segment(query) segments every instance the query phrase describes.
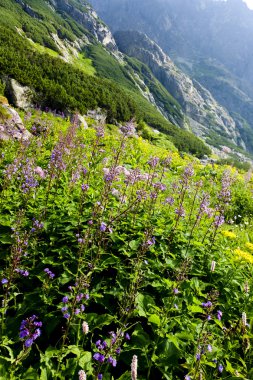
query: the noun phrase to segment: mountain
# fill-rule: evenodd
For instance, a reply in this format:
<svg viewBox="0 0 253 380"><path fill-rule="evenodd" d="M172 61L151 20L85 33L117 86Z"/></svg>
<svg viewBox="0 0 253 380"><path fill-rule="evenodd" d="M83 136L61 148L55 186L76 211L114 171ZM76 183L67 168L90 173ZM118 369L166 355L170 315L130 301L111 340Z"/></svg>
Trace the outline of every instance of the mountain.
<svg viewBox="0 0 253 380"><path fill-rule="evenodd" d="M89 110L99 107L105 110L107 114L107 122L122 122L134 117L138 121L144 120L149 126L161 132L161 138L169 144L173 143L178 149L200 156L211 153L209 149L187 129L187 121L181 106L156 78L148 67L138 60L134 62L119 51L111 32L88 3L82 0L52 0L48 1L40 0L0 0L0 76L5 85L4 93L14 105L19 105L15 101L14 90L11 85L17 82L22 95L21 87L28 88L29 96L31 105L63 111L68 114L77 110L81 113L85 113ZM156 135L155 140L160 140Z"/></svg>
<svg viewBox="0 0 253 380"><path fill-rule="evenodd" d="M236 123L236 127L248 150L252 152L253 142L253 59L253 42L251 37L253 32L253 11L249 10L242 0L215 1L211 0L148 0L144 2L140 0L91 0L92 4L114 32L134 30L144 33L161 47L183 71L209 90L214 97L222 106L226 108Z"/></svg>

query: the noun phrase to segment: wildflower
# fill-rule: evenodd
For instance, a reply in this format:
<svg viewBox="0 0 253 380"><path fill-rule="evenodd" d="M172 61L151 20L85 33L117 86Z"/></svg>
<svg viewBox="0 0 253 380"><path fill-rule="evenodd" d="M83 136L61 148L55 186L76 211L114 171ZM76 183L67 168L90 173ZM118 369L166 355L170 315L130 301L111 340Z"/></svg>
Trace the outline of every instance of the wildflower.
<svg viewBox="0 0 253 380"><path fill-rule="evenodd" d="M40 178L44 179L46 176L45 172L41 167L37 166L34 170L34 171Z"/></svg>
<svg viewBox="0 0 253 380"><path fill-rule="evenodd" d="M245 251L243 251L239 248L238 248L234 251L235 253L239 258L244 259L244 260L249 262L249 263L253 264L253 256L249 253Z"/></svg>
<svg viewBox="0 0 253 380"><path fill-rule="evenodd" d="M96 353L93 355L93 359L94 359L100 362L101 363L103 363L105 359L104 355L100 353Z"/></svg>
<svg viewBox="0 0 253 380"><path fill-rule="evenodd" d="M201 359L201 355L202 354L198 353L196 355L196 360L199 361Z"/></svg>
<svg viewBox="0 0 253 380"><path fill-rule="evenodd" d="M70 318L70 314L68 313L66 313L62 316L66 319L69 319Z"/></svg>
<svg viewBox="0 0 253 380"><path fill-rule="evenodd" d="M148 160L148 164L151 168L155 168L158 164L159 162L159 158L157 157L151 157L149 161Z"/></svg>
<svg viewBox="0 0 253 380"><path fill-rule="evenodd" d="M245 312L243 312L242 315L242 323L243 327L246 327L247 323L247 317Z"/></svg>
<svg viewBox="0 0 253 380"><path fill-rule="evenodd" d="M84 192L88 190L89 189L89 185L87 184L82 184L81 187L82 191L84 191Z"/></svg>
<svg viewBox="0 0 253 380"><path fill-rule="evenodd" d="M221 320L223 314L222 311L218 310L217 313L217 319L220 320Z"/></svg>
<svg viewBox="0 0 253 380"><path fill-rule="evenodd" d="M69 301L68 296L64 296L62 299L63 304L64 303L67 303Z"/></svg>
<svg viewBox="0 0 253 380"><path fill-rule="evenodd" d="M102 380L103 376L102 374L98 374L98 378L97 376L98 380Z"/></svg>
<svg viewBox="0 0 253 380"><path fill-rule="evenodd" d="M115 353L119 355L121 351L121 348L119 346L115 351Z"/></svg>
<svg viewBox="0 0 253 380"><path fill-rule="evenodd" d="M134 355L132 359L131 368L131 380L137 380L137 373L138 359L136 355Z"/></svg>
<svg viewBox="0 0 253 380"><path fill-rule="evenodd" d="M50 272L49 268L45 268L44 271L49 277L51 279L52 279L56 276L55 275L51 270Z"/></svg>
<svg viewBox="0 0 253 380"><path fill-rule="evenodd" d="M214 226L217 228L224 224L225 220L224 216L222 215L218 215L215 217Z"/></svg>
<svg viewBox="0 0 253 380"><path fill-rule="evenodd" d="M105 232L107 227L106 223L102 222L100 226L100 230L101 232Z"/></svg>
<svg viewBox="0 0 253 380"><path fill-rule="evenodd" d="M175 289L174 287L173 292L176 296L179 292L180 291L176 288Z"/></svg>
<svg viewBox="0 0 253 380"><path fill-rule="evenodd" d="M208 343L207 350L208 352L212 352L212 346L209 344Z"/></svg>
<svg viewBox="0 0 253 380"><path fill-rule="evenodd" d="M223 236L224 236L231 239L235 239L237 236L236 234L231 231L230 231L224 230L226 231L222 231Z"/></svg>
<svg viewBox="0 0 253 380"><path fill-rule="evenodd" d="M210 301L205 302L207 303L202 303L202 307L204 308L208 308L212 307L212 302Z"/></svg>
<svg viewBox="0 0 253 380"><path fill-rule="evenodd" d="M29 272L27 270L17 269L19 268L15 269L15 271L25 277L28 277L29 276Z"/></svg>
<svg viewBox="0 0 253 380"><path fill-rule="evenodd" d="M215 271L216 263L214 260L211 262L211 269L210 267L211 272L214 272Z"/></svg>
<svg viewBox="0 0 253 380"><path fill-rule="evenodd" d="M87 376L86 378L86 374L84 370L80 370L78 373L79 377L79 380L86 380Z"/></svg>
<svg viewBox="0 0 253 380"><path fill-rule="evenodd" d="M175 212L178 216L179 217L185 217L185 211L183 207L184 206L181 206L175 210Z"/></svg>
<svg viewBox="0 0 253 380"><path fill-rule="evenodd" d="M185 378L185 380L191 380L191 377L188 375L186 375Z"/></svg>
<svg viewBox="0 0 253 380"><path fill-rule="evenodd" d="M89 326L87 322L85 320L82 324L82 330L85 335L88 334L89 330Z"/></svg>
<svg viewBox="0 0 253 380"><path fill-rule="evenodd" d="M128 340L130 340L131 339L129 334L127 332L125 335L125 339Z"/></svg>
<svg viewBox="0 0 253 380"><path fill-rule="evenodd" d="M219 372L222 373L224 368L223 368L222 364L219 364L218 369Z"/></svg>
<svg viewBox="0 0 253 380"><path fill-rule="evenodd" d="M8 280L5 278L4 277L1 281L1 282L3 285L8 283Z"/></svg>
<svg viewBox="0 0 253 380"><path fill-rule="evenodd" d="M33 339L27 339L24 344L26 345L24 346L28 348L31 347L33 343Z"/></svg>
<svg viewBox="0 0 253 380"><path fill-rule="evenodd" d="M109 356L108 361L109 364L112 364L113 367L116 367L117 363L116 359L112 358L114 357Z"/></svg>
<svg viewBox="0 0 253 380"><path fill-rule="evenodd" d="M42 326L42 322L35 321L39 318L37 316L33 315L33 316L26 319L21 322L20 329L19 337L22 339L25 339L24 346L27 348L31 347L33 343L41 334L40 326L41 327Z"/></svg>

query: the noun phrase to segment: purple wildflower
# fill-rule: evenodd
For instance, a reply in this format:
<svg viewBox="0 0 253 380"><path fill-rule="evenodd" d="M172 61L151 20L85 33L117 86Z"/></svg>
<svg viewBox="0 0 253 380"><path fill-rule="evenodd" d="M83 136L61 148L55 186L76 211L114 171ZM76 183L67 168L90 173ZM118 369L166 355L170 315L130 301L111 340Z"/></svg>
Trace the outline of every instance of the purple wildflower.
<svg viewBox="0 0 253 380"><path fill-rule="evenodd" d="M125 339L128 340L130 340L131 339L129 334L127 332L125 335Z"/></svg>
<svg viewBox="0 0 253 380"><path fill-rule="evenodd" d="M198 353L196 355L196 360L199 361L201 359L201 355L202 354Z"/></svg>
<svg viewBox="0 0 253 380"><path fill-rule="evenodd" d="M212 352L212 345L208 344L207 349L208 352Z"/></svg>
<svg viewBox="0 0 253 380"><path fill-rule="evenodd" d="M63 304L64 303L67 303L69 301L68 296L64 296L62 299Z"/></svg>
<svg viewBox="0 0 253 380"><path fill-rule="evenodd" d="M105 232L107 228L107 227L106 223L102 222L100 226L100 230L101 232Z"/></svg>
<svg viewBox="0 0 253 380"><path fill-rule="evenodd" d="M51 279L52 279L56 276L55 275L51 270L50 272L49 268L45 268L44 271L49 277Z"/></svg>
<svg viewBox="0 0 253 380"><path fill-rule="evenodd" d="M24 346L28 348L31 347L33 343L33 339L27 339L24 344L26 345Z"/></svg>
<svg viewBox="0 0 253 380"><path fill-rule="evenodd" d="M5 278L1 280L1 282L3 285L8 283L8 280Z"/></svg>
<svg viewBox="0 0 253 380"><path fill-rule="evenodd" d="M102 380L103 379L103 375L102 374L98 374L98 378L97 376L98 380Z"/></svg>
<svg viewBox="0 0 253 380"><path fill-rule="evenodd" d="M70 314L68 313L66 313L62 316L66 319L69 319L70 318Z"/></svg>
<svg viewBox="0 0 253 380"><path fill-rule="evenodd" d="M224 216L222 215L218 215L215 217L214 226L217 228L224 224L225 220Z"/></svg>
<svg viewBox="0 0 253 380"><path fill-rule="evenodd" d="M224 368L223 368L222 364L219 364L218 369L219 373L222 373Z"/></svg>
<svg viewBox="0 0 253 380"><path fill-rule="evenodd" d="M93 355L93 359L99 361L101 363L103 363L105 359L104 355L100 353L96 353Z"/></svg>
<svg viewBox="0 0 253 380"><path fill-rule="evenodd" d="M173 292L175 295L179 293L179 291L176 287L175 289L174 287Z"/></svg>
<svg viewBox="0 0 253 380"><path fill-rule="evenodd" d="M222 311L218 310L217 313L217 319L220 320L221 320L223 314Z"/></svg>

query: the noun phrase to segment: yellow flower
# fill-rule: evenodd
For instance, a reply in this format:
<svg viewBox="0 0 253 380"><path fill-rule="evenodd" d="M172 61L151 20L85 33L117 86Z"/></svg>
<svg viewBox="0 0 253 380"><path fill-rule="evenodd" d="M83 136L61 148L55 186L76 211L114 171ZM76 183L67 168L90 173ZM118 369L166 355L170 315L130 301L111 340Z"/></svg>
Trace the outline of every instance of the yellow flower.
<svg viewBox="0 0 253 380"><path fill-rule="evenodd" d="M244 245L250 250L253 251L253 244L248 242Z"/></svg>
<svg viewBox="0 0 253 380"><path fill-rule="evenodd" d="M253 256L249 253L245 251L242 251L242 250L238 248L234 251L235 253L238 257L236 258L240 259L239 258L243 259L248 262L253 264Z"/></svg>
<svg viewBox="0 0 253 380"><path fill-rule="evenodd" d="M236 234L231 231L225 230L221 232L223 233L222 234L226 237L231 239L235 239L237 236Z"/></svg>

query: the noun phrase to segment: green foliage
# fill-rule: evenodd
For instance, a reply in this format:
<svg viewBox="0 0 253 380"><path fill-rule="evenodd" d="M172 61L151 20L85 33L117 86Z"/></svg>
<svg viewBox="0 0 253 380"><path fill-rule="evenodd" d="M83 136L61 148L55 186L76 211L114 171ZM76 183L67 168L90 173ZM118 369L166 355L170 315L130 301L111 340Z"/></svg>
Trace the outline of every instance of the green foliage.
<svg viewBox="0 0 253 380"><path fill-rule="evenodd" d="M5 87L5 86L1 80L0 81L0 96L3 95L4 95Z"/></svg>
<svg viewBox="0 0 253 380"><path fill-rule="evenodd" d="M131 380L130 368L133 355L138 355L138 380L165 379L182 380L188 375L192 378L208 380L234 378L250 379L252 371L252 353L249 347L253 338L252 327L253 276L252 197L253 182L251 178L245 179L232 168L215 165L201 165L197 159L182 159L178 154L156 146L137 136L134 123L128 124L118 134L116 126L89 128L85 130L74 121L40 112L22 114L26 126L33 135L29 144L10 140L3 146L0 158L0 296L1 300L0 377L7 380L40 379L77 379L79 370L85 371L88 380L97 379L99 373L106 380ZM155 133L142 121L137 131L155 143ZM35 314L42 323L41 334L35 334L30 317ZM30 321L29 329L19 331L23 320ZM217 217L226 217L223 226L217 226ZM104 355L100 362L96 358L99 353ZM117 366L111 365L112 358L117 360Z"/></svg>
<svg viewBox="0 0 253 380"><path fill-rule="evenodd" d="M116 85L109 81L92 77L85 74L79 70L57 58L52 57L45 54L41 54L30 47L27 44L20 36L6 29L0 28L0 50L1 54L0 61L0 72L11 77L15 77L21 84L28 85L36 91L36 96L35 100L45 107L47 106L59 110L73 110L77 109L84 114L89 109L93 109L99 107L106 109L108 113L108 120L129 120L134 114L136 108L134 102Z"/></svg>

